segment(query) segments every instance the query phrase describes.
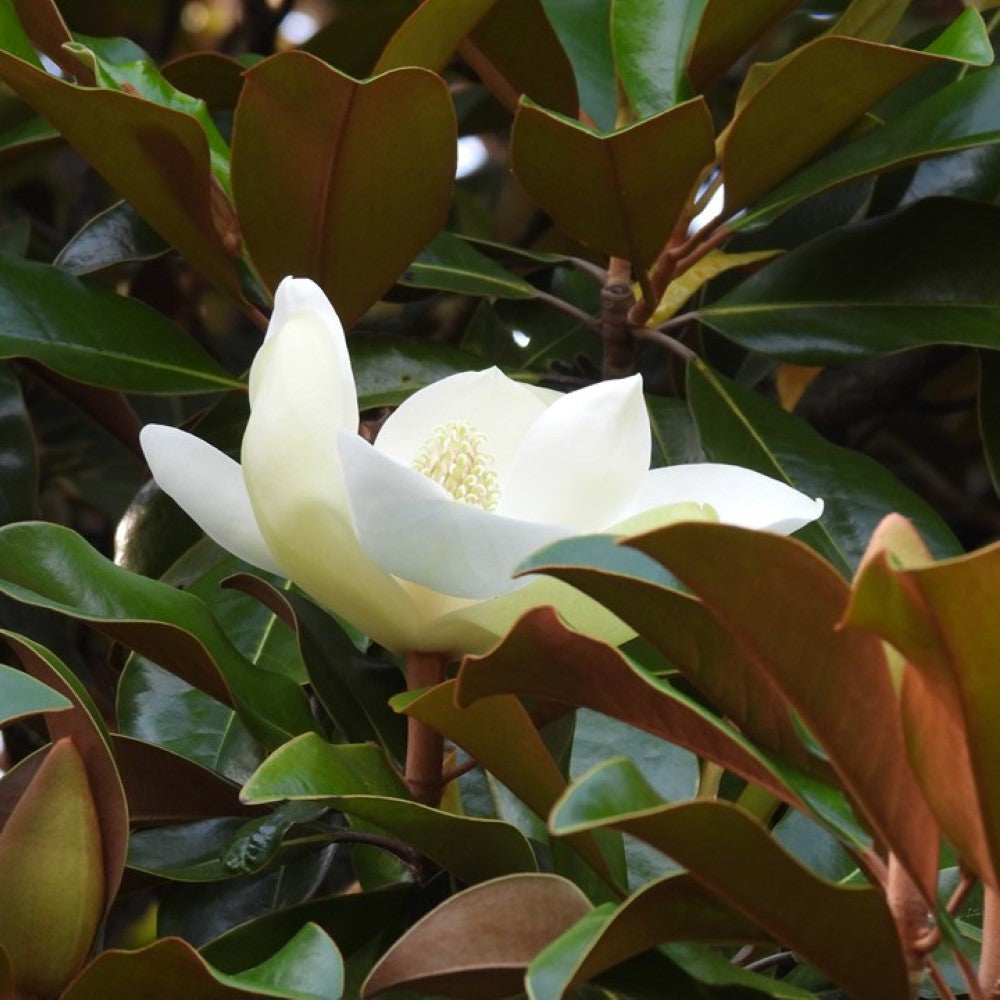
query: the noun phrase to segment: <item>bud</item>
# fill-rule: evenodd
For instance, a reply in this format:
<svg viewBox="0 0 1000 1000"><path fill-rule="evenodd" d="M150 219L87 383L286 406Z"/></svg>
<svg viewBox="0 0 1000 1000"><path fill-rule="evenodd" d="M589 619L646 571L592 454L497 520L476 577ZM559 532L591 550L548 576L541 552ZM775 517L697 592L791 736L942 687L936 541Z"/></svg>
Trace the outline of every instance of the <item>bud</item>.
<svg viewBox="0 0 1000 1000"><path fill-rule="evenodd" d="M96 809L83 762L71 738L55 742L0 832L0 942L9 959L17 989L23 994L54 998L78 971L86 959L104 911L104 892L101 834Z"/></svg>

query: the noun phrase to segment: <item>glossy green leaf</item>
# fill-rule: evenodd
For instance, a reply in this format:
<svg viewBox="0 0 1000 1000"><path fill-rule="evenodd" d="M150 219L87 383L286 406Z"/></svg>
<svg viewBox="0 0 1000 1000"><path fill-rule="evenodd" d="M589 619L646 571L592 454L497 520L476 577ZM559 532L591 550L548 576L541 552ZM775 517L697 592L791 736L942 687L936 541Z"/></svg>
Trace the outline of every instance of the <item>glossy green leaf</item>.
<svg viewBox="0 0 1000 1000"><path fill-rule="evenodd" d="M72 702L67 698L25 672L0 664L0 726L20 718L47 712L56 712L72 707Z"/></svg>
<svg viewBox="0 0 1000 1000"><path fill-rule="evenodd" d="M41 68L41 63L38 55L22 24L16 8L10 0L0 0L0 37L2 37L4 50L21 60Z"/></svg>
<svg viewBox="0 0 1000 1000"><path fill-rule="evenodd" d="M166 1000L180 996L197 997L201 1000L253 1000L262 996L294 1000L338 1000L342 996L343 962L333 942L317 927L307 924L293 939L264 963L236 974L221 973L208 964L191 945L177 938L163 938L144 948L133 951L106 951L97 957L63 995L64 1000L132 1000L139 995L149 1000Z"/></svg>
<svg viewBox="0 0 1000 1000"><path fill-rule="evenodd" d="M510 825L496 821L455 815L410 801L380 753L369 745L332 745L308 734L275 751L247 783L242 798L251 804L284 799L318 799L344 812L374 825L419 851L466 883L478 882L514 872L535 870L535 861L528 842Z"/></svg>
<svg viewBox="0 0 1000 1000"><path fill-rule="evenodd" d="M651 467L655 468L667 465L704 461L705 457L691 413L684 401L660 396L646 395L646 401L653 441L653 455Z"/></svg>
<svg viewBox="0 0 1000 1000"><path fill-rule="evenodd" d="M242 295L237 265L239 236L233 209L212 172L209 143L199 121L186 112L163 106L124 91L80 86L51 75L6 53L0 53L0 77L55 127L80 154L138 211L149 224L208 278L240 299Z"/></svg>
<svg viewBox="0 0 1000 1000"><path fill-rule="evenodd" d="M164 78L146 52L128 39L114 38L106 39L77 36L78 40L65 46L65 50L92 69L98 85L104 89L132 94L156 104L188 115L197 121L209 145L210 165L215 178L226 193L230 190L228 148L203 101L178 90Z"/></svg>
<svg viewBox="0 0 1000 1000"><path fill-rule="evenodd" d="M511 142L512 168L528 194L564 231L597 251L631 260L637 268L649 267L668 238L702 170L714 157L714 134L708 109L701 98L680 105L642 122L603 136L577 123L525 102L519 107Z"/></svg>
<svg viewBox="0 0 1000 1000"><path fill-rule="evenodd" d="M393 706L408 716L421 720L461 748L493 775L540 817L544 817L566 786L566 782L523 706L512 696L487 697L462 709L455 701L455 681L448 681L416 696L402 695L394 699ZM571 840L572 846L609 885L614 881L595 840L585 837Z"/></svg>
<svg viewBox="0 0 1000 1000"><path fill-rule="evenodd" d="M707 0L690 52L687 69L689 77L696 90L708 90L740 56L779 19L799 4L800 0L760 0L735 7L727 0Z"/></svg>
<svg viewBox="0 0 1000 1000"><path fill-rule="evenodd" d="M120 733L111 735L115 758L128 803L129 816L134 823L159 825L226 816L253 815L260 810L243 805L238 798L240 786L212 770L167 749ZM156 782L149 782L149 774L157 774Z"/></svg>
<svg viewBox="0 0 1000 1000"><path fill-rule="evenodd" d="M406 66L418 66L437 72L441 71L458 45L497 2L497 0L468 0L460 5L446 0L432 0L419 5L396 31L384 48L373 71L373 75Z"/></svg>
<svg viewBox="0 0 1000 1000"><path fill-rule="evenodd" d="M481 356L443 344L437 344L385 334L361 334L351 335L349 345L356 382L360 409L397 404L422 387L459 371L478 370L486 365Z"/></svg>
<svg viewBox="0 0 1000 1000"><path fill-rule="evenodd" d="M998 777L992 763L998 750L997 732L987 721L994 718L1000 696L991 653L998 629L994 612L1000 549L994 544L968 555L934 564L912 524L893 516L880 526L855 582L845 621L891 642L908 660L903 676L901 704L911 762L943 832L959 852L963 863L994 886L1000 878L1000 825L991 804L998 793Z"/></svg>
<svg viewBox="0 0 1000 1000"><path fill-rule="evenodd" d="M881 890L868 886L843 887L817 878L786 853L755 820L733 805L719 801L696 801L672 806L658 800L650 788L640 789L641 780L627 760L621 757L595 769L568 790L549 819L553 832L564 833L609 826L636 836L675 858L719 899L821 969L859 1000L904 1000L909 994L906 968L893 922Z"/></svg>
<svg viewBox="0 0 1000 1000"><path fill-rule="evenodd" d="M127 662L118 683L116 707L120 730L123 734L167 750L237 782L243 782L255 770L263 756L263 749L253 738L232 708L142 656L134 655Z"/></svg>
<svg viewBox="0 0 1000 1000"><path fill-rule="evenodd" d="M295 826L311 824L329 812L325 804L306 801L282 802L271 812L247 821L237 831L225 848L222 858L227 868L246 874L260 871L272 863L282 847L312 849L310 831L305 831L305 841L296 845L294 837L286 846L284 838Z"/></svg>
<svg viewBox="0 0 1000 1000"><path fill-rule="evenodd" d="M606 905L595 909L539 954L528 969L526 980L533 1000L560 1000L570 990L631 957L665 942L678 941L717 943L746 942L768 943L768 937L750 920L721 903L687 873L675 873L644 886L617 907ZM745 977L742 985L757 987L768 995L806 1000L813 995L790 985L784 985L731 966L736 980Z"/></svg>
<svg viewBox="0 0 1000 1000"><path fill-rule="evenodd" d="M782 696L824 752L857 811L897 856L929 902L934 901L938 855L936 826L908 762L896 692L882 643L867 635L837 628L851 591L833 568L798 541L781 536L718 524L688 522L670 526L630 540L629 544L652 556L682 579L698 595Z"/></svg>
<svg viewBox="0 0 1000 1000"><path fill-rule="evenodd" d="M1000 142L1000 69L991 68L963 77L881 125L865 132L858 138L805 168L767 195L750 210L730 224L735 230L752 229L765 225L796 204L833 186L875 173L881 173L928 157Z"/></svg>
<svg viewBox="0 0 1000 1000"><path fill-rule="evenodd" d="M90 219L62 248L54 261L54 265L74 275L84 275L121 264L153 259L168 252L169 247L127 202L119 202Z"/></svg>
<svg viewBox="0 0 1000 1000"><path fill-rule="evenodd" d="M361 997L372 997L394 988L414 988L421 994L443 993L456 996L473 996L484 999L507 997L523 988L524 970L539 951L589 911L591 906L581 891L569 881L549 874L522 874L486 882L450 897L405 933L380 960L364 984Z"/></svg>
<svg viewBox="0 0 1000 1000"><path fill-rule="evenodd" d="M214 882L237 877L244 873L225 864L221 856L245 820L227 816L133 832L130 838L127 864L130 869L172 880L187 882Z"/></svg>
<svg viewBox="0 0 1000 1000"><path fill-rule="evenodd" d="M85 283L52 266L0 254L0 358L30 358L74 380L125 391L143 393L185 393L210 392L241 385L190 338L148 306Z"/></svg>
<svg viewBox="0 0 1000 1000"><path fill-rule="evenodd" d="M573 67L580 98L581 109L603 132L614 128L617 114L616 97L617 90L616 73L611 37L611 22L612 0L542 0L544 8L557 33Z"/></svg>
<svg viewBox="0 0 1000 1000"><path fill-rule="evenodd" d="M780 63L737 112L726 134L722 160L725 183L725 211L730 214L758 199L812 158L865 113L872 105L914 75L946 59L989 65L993 57L988 42L984 50L985 29L979 13L969 8L929 49L923 52L838 36L825 36L804 45ZM845 78L852 80L851 87L842 86Z"/></svg>
<svg viewBox="0 0 1000 1000"><path fill-rule="evenodd" d="M166 584L127 573L104 558L75 533L59 526L39 523L24 523L0 528L0 590L18 600L87 621L102 632L170 668L176 675L226 703L233 703L246 722L262 740L274 746L315 726L302 690L286 678L249 664L232 646L203 602Z"/></svg>
<svg viewBox="0 0 1000 1000"><path fill-rule="evenodd" d="M202 50L173 57L161 67L162 76L177 90L203 100L211 111L231 111L236 105L242 88L243 76L246 67L240 60L213 50Z"/></svg>
<svg viewBox="0 0 1000 1000"><path fill-rule="evenodd" d="M38 477L38 460L32 424L22 394L19 382L7 366L0 365L0 525L30 518L35 512Z"/></svg>
<svg viewBox="0 0 1000 1000"><path fill-rule="evenodd" d="M614 0L612 8L612 36L615 60L621 84L637 118L646 118L669 108L688 96L684 74L687 53L708 0L685 0L681 4L674 0Z"/></svg>
<svg viewBox="0 0 1000 1000"><path fill-rule="evenodd" d="M500 0L478 23L469 40L472 45L504 82L504 89L513 92L511 96L522 95L561 114L576 116L579 104L573 68L547 15L545 4L540 0ZM492 73L488 70L483 74L488 85Z"/></svg>
<svg viewBox="0 0 1000 1000"><path fill-rule="evenodd" d="M34 677L71 702L71 710L46 713L46 727L53 742L70 739L82 757L99 827L104 907L110 906L121 881L128 836L128 817L125 795L114 758L109 734L102 718L85 687L73 672L53 653L33 640L9 631L0 631L0 637L13 651L22 667Z"/></svg>
<svg viewBox="0 0 1000 1000"><path fill-rule="evenodd" d="M421 252L401 278L399 283L407 286L453 292L459 294L489 296L503 298L527 299L535 297L535 289L530 283L502 267L475 249L473 245L448 232L442 232Z"/></svg>
<svg viewBox="0 0 1000 1000"><path fill-rule="evenodd" d="M753 747L728 726L669 685L647 675L612 647L563 627L552 608L539 608L525 614L498 647L481 657L467 657L460 671L456 696L459 706L468 706L487 696L505 693L536 697L597 711L704 756L784 797L790 794ZM575 584L575 574L546 569L551 574ZM669 598L659 604L659 615L670 607ZM624 591L630 581L618 578ZM677 625L683 635L684 623L682 618Z"/></svg>
<svg viewBox="0 0 1000 1000"><path fill-rule="evenodd" d="M246 241L258 272L271 289L288 274L315 279L329 296L348 327L387 290L442 226L448 213L455 169L456 129L451 99L441 78L423 68L398 69L361 83L302 52L288 51L266 59L249 70L235 115L232 154L233 189ZM289 158L289 149L302 153Z"/></svg>
<svg viewBox="0 0 1000 1000"><path fill-rule="evenodd" d="M866 456L829 443L800 419L700 364L688 368L688 398L704 450L713 461L740 464L788 483L808 495L825 501L822 520L803 528L796 534L846 574L851 572L861 558L872 531L885 514L897 510L916 521L938 555L952 555L962 550L943 520L927 504L896 480L883 466Z"/></svg>

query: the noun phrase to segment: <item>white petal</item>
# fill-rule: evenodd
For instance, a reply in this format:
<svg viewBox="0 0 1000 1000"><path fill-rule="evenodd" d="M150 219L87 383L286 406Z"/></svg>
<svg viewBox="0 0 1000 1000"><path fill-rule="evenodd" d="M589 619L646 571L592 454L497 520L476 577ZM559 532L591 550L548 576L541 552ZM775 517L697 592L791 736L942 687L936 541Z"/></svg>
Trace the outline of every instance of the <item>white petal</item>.
<svg viewBox="0 0 1000 1000"><path fill-rule="evenodd" d="M344 424L344 378L342 353L326 325L301 312L274 331L255 360L256 396L243 443L244 476L261 533L289 576L313 598L385 646L398 651L415 648L418 640L417 617L412 602L396 580L373 564L361 548L354 531L338 454L337 431Z"/></svg>
<svg viewBox="0 0 1000 1000"><path fill-rule="evenodd" d="M494 465L502 490L507 471L526 432L545 410L547 404L539 393L510 379L495 367L483 371L458 373L431 384L415 393L402 403L383 425L376 440L377 450L408 467L438 426L457 420L469 422L486 438L486 448L494 460Z"/></svg>
<svg viewBox="0 0 1000 1000"><path fill-rule="evenodd" d="M622 516L623 520L660 506L689 502L711 505L721 522L737 526L788 534L821 516L823 509L823 500L813 500L786 484L752 470L732 465L712 463L696 463L671 466L650 471L638 494Z"/></svg>
<svg viewBox="0 0 1000 1000"><path fill-rule="evenodd" d="M183 508L209 537L231 553L261 569L284 576L284 572L268 548L255 520L240 465L231 458L199 438L176 428L160 425L147 425L141 430L140 443L156 483Z"/></svg>
<svg viewBox="0 0 1000 1000"><path fill-rule="evenodd" d="M534 423L517 454L497 512L515 518L540 520L565 525L580 531L601 530L617 518L641 486L650 462L650 428L639 375L626 379L601 382L562 397L545 410L544 414Z"/></svg>
<svg viewBox="0 0 1000 1000"><path fill-rule="evenodd" d="M322 389L324 400L321 405L328 408L342 426L355 430L358 425L357 393L350 358L342 325L333 307L319 286L311 280L286 277L279 285L275 295L275 304L264 342L252 365L249 378L249 389L251 408L255 405L260 372L266 365L277 334L298 340L302 353L312 353L324 363ZM329 344L321 349L317 347L317 340L326 338Z"/></svg>
<svg viewBox="0 0 1000 1000"><path fill-rule="evenodd" d="M368 554L385 569L399 577L454 597L488 598L519 586L511 577L516 566L535 550L569 533L561 527L505 518L454 500L441 486L410 468L392 460L355 435L340 432L341 458L359 538Z"/></svg>

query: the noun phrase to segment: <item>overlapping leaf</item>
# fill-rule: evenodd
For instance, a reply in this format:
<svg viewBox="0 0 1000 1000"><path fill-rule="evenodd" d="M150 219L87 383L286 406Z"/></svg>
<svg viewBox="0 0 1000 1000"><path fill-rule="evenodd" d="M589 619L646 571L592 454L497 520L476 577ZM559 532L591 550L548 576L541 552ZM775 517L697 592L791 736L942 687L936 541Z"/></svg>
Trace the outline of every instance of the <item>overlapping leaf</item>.
<svg viewBox="0 0 1000 1000"><path fill-rule="evenodd" d="M286 274L316 279L333 302L346 326L354 323L392 284L443 225L449 208L456 158L456 126L451 100L442 78L422 68L398 69L361 83L303 52L291 51L268 58L248 71L235 116L232 150L233 190L246 241L258 273L272 290Z"/></svg>
<svg viewBox="0 0 1000 1000"><path fill-rule="evenodd" d="M88 622L111 637L155 659L186 680L225 703L234 704L261 739L275 745L315 726L302 690L289 679L249 664L232 646L204 604L198 598L118 568L91 548L78 534L60 526L29 522L0 528L0 591L28 604L44 607Z"/></svg>
<svg viewBox="0 0 1000 1000"><path fill-rule="evenodd" d="M672 526L629 540L629 544L656 559L683 580L751 657L759 671L766 673L824 751L859 813L897 855L930 904L935 898L938 847L936 825L909 765L896 694L882 644L870 636L836 629L849 597L848 586L832 568L796 540L725 525L691 522Z"/></svg>
<svg viewBox="0 0 1000 1000"><path fill-rule="evenodd" d="M644 840L683 864L695 879L719 899L818 966L860 1000L903 1000L910 995L906 969L892 919L880 890L866 886L842 887L818 878L787 854L757 822L733 804L717 801L694 801L677 805L663 804L624 758L618 758L594 769L570 788L552 813L549 825L556 834L610 826Z"/></svg>
<svg viewBox="0 0 1000 1000"><path fill-rule="evenodd" d="M637 268L649 267L667 240L703 168L714 158L714 137L710 113L700 97L641 122L603 136L578 123L547 111L531 103L523 102L515 118L511 153L514 172L530 196L566 232L597 251L631 260Z"/></svg>

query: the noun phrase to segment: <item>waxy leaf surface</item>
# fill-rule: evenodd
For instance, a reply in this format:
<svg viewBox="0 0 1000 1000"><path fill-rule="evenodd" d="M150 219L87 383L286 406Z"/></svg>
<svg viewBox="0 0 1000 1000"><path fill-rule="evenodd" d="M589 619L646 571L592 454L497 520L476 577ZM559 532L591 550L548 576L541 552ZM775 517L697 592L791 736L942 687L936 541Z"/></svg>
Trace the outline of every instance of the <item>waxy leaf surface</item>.
<svg viewBox="0 0 1000 1000"><path fill-rule="evenodd" d="M872 637L836 628L849 599L849 588L835 570L795 539L723 525L691 522L668 527L630 540L629 544L652 556L681 578L730 632L781 693L823 749L860 815L894 852L931 905L935 898L938 847L935 823L908 762L896 694L882 644Z"/></svg>
<svg viewBox="0 0 1000 1000"><path fill-rule="evenodd" d="M184 393L211 392L241 385L187 335L147 305L86 284L56 267L0 254L0 358L28 358L76 381L137 393Z"/></svg>
<svg viewBox="0 0 1000 1000"><path fill-rule="evenodd" d="M55 77L5 52L0 52L0 77L57 130L134 207L159 234L182 253L204 275L238 298L242 298L237 266L239 235L231 207L211 168L209 144L201 124L192 115L119 90L80 86ZM72 60L76 72L81 65Z"/></svg>
<svg viewBox="0 0 1000 1000"><path fill-rule="evenodd" d="M203 602L166 584L128 573L104 558L80 536L66 528L50 524L28 522L0 528L0 590L15 599L84 620L106 634L141 653L150 655L179 676L225 703L234 704L260 738L275 745L315 727L304 694L293 681L250 664L233 647Z"/></svg>
<svg viewBox="0 0 1000 1000"><path fill-rule="evenodd" d="M403 67L421 67L437 72L441 71L460 42L499 0L468 0L460 5L446 0L431 0L420 4L396 31L384 48L373 71L373 75Z"/></svg>
<svg viewBox="0 0 1000 1000"><path fill-rule="evenodd" d="M721 161L725 180L725 209L728 214L753 202L822 150L872 106L906 80L942 60L956 59L987 66L993 58L981 21L977 11L967 9L963 19L980 30L970 38L962 30L966 24L956 21L938 41L941 51L917 51L846 37L826 36L804 45L783 60L739 109L726 133Z"/></svg>
<svg viewBox="0 0 1000 1000"><path fill-rule="evenodd" d="M535 869L535 861L529 844L517 830L506 823L457 815L409 801L381 753L371 745L331 745L312 733L292 741L273 753L244 787L243 801L254 804L283 799L320 800L339 810L373 824L432 859L462 881L472 883L515 872ZM364 765L355 764L359 754L364 754ZM380 761L384 772L378 774Z"/></svg>
<svg viewBox="0 0 1000 1000"><path fill-rule="evenodd" d="M456 158L456 125L450 97L441 77L421 68L403 68L361 83L301 51L289 51L270 57L248 71L235 116L232 149L233 190L246 241L257 270L271 290L287 275L312 278L323 287L348 327L387 290L444 224L450 202Z"/></svg>
<svg viewBox="0 0 1000 1000"><path fill-rule="evenodd" d="M1000 706L1000 686L996 678L994 653L999 633L995 612L1000 568L1000 547L995 545L935 565L911 524L892 516L880 527L857 577L845 622L886 638L907 658L901 693L903 721L911 763L945 836L954 844L964 862L993 887L1000 885L1000 786L995 765L1000 749L995 719Z"/></svg>
<svg viewBox="0 0 1000 1000"><path fill-rule="evenodd" d="M571 786L550 817L552 832L563 833L609 826L638 837L677 860L712 894L820 968L860 1000L904 1000L909 994L906 970L893 923L881 890L866 886L843 887L814 876L781 848L761 825L736 806L720 801L696 801L675 805L663 804L648 786L641 792L642 781L628 760L620 757L596 768Z"/></svg>
<svg viewBox="0 0 1000 1000"><path fill-rule="evenodd" d="M509 996L522 988L525 969L537 953L591 909L588 900L574 884L557 876L542 874L522 874L493 880L456 894L428 914L395 943L374 968L362 988L362 997L373 997L389 989L407 987L432 995L439 992L455 996L475 996L487 1000Z"/></svg>

